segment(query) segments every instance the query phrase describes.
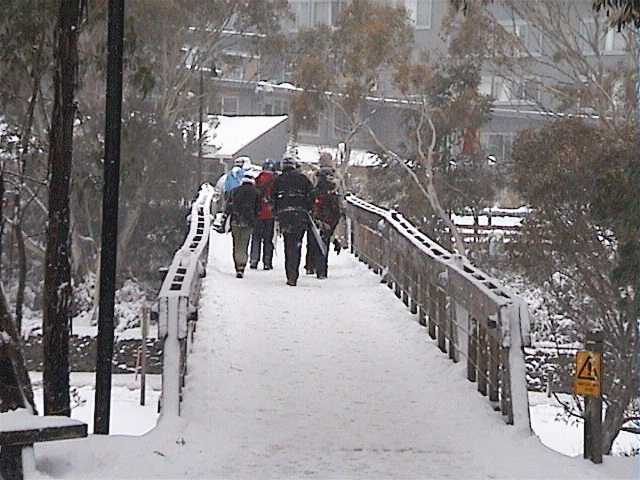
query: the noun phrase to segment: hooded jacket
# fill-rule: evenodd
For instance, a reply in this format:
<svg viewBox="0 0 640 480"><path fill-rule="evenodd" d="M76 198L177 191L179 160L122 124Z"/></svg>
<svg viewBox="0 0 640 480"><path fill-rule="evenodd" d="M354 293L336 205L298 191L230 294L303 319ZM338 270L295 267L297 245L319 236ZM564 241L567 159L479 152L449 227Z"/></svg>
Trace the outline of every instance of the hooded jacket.
<svg viewBox="0 0 640 480"><path fill-rule="evenodd" d="M274 207L281 227L283 232L306 229L308 220L308 213L311 209L311 196L312 184L303 174L293 169L289 169L275 179L273 190L273 195Z"/></svg>
<svg viewBox="0 0 640 480"><path fill-rule="evenodd" d="M242 168L236 166L232 168L230 172L226 176L223 189L225 197L228 197L231 191L238 187L242 184L242 180L244 176L244 172Z"/></svg>
<svg viewBox="0 0 640 480"><path fill-rule="evenodd" d="M230 199L226 206L226 213L231 215L231 224L243 227L254 227L257 214L260 206L258 193L254 185L249 182L243 182L240 186L232 190L230 194Z"/></svg>

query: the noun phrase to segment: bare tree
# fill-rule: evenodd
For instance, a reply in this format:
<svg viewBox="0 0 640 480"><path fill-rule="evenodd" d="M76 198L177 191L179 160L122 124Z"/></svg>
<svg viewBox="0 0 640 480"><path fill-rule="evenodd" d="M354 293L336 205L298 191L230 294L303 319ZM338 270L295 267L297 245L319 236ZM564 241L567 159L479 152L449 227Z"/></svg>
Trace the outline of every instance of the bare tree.
<svg viewBox="0 0 640 480"><path fill-rule="evenodd" d="M544 111L556 113L580 113L594 116L606 128L617 129L630 122L634 114L634 73L638 68L634 32L611 29L609 19L594 11L590 0L565 1L561 0L539 0L530 2L518 0L500 0L494 9L486 11L493 31L493 57L488 64L488 71L501 81L509 94L517 100L528 102ZM624 60L612 62L611 52Z"/></svg>
<svg viewBox="0 0 640 480"><path fill-rule="evenodd" d="M466 251L463 239L457 227L443 207L440 201L440 197L434 182L435 173L434 166L434 160L438 154L436 150L438 135L427 101L424 97L419 103L419 120L416 129L417 146L415 162L409 165L409 160L401 157L381 142L371 127L367 129L369 134L380 150L393 159L401 166L413 181L438 217L446 226L453 237L456 251L459 255L466 256ZM425 124L429 132L428 139L423 138Z"/></svg>
<svg viewBox="0 0 640 480"><path fill-rule="evenodd" d="M301 32L294 45L295 53L294 61L295 81L300 90L293 104L296 132L302 127L312 127L317 125L319 115L334 115L339 121L335 128L344 146L344 155L338 172L343 188L348 189L348 172L351 150L356 139L366 128L378 111L375 105L376 96L383 95L382 87L387 77L391 77L409 61L413 38L411 23L404 8L386 5L370 0L354 0L341 11L334 28L323 26Z"/></svg>

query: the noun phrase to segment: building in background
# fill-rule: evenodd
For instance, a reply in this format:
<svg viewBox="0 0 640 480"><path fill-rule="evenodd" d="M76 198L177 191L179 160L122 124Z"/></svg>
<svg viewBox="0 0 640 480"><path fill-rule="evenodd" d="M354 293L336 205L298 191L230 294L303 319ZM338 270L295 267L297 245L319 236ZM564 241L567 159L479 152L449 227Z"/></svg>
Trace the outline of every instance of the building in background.
<svg viewBox="0 0 640 480"><path fill-rule="evenodd" d="M288 141L288 119L287 115L259 116L239 116L214 115L208 117L204 127L202 165L204 178L210 181L217 178L223 173L231 168L234 159L241 157L249 157L254 165L261 165L265 159L277 160L282 158L286 150Z"/></svg>
<svg viewBox="0 0 640 480"><path fill-rule="evenodd" d="M496 32L495 45L512 68L487 64L480 88L480 92L493 98L492 118L479 133L479 142L483 151L501 165L509 165L513 141L520 130L541 124L560 115L609 115L611 110L593 109L586 98L584 104L566 106L558 101L558 95L549 95L550 87L572 91L592 81L595 88L602 88L608 69L630 68L631 58L629 46L631 38L608 28L605 17L593 12L590 0L544 0L567 8L567 19L549 18L559 23L546 25L521 17L514 10L537 3L526 0L509 0L516 2L514 9L495 4L489 7ZM216 76L212 77L208 87L213 93L207 106L208 112L227 116L242 115L287 115L293 96L300 91L292 82L289 58L284 54L275 57L262 55L256 45L255 33L228 32L229 44L215 66ZM392 4L404 4L415 30L415 51L428 50L432 56L446 53L447 46L443 32L443 22L449 19L449 0L379 0ZM365 108L376 109L376 114L371 121L372 129L388 144L402 151L403 134L401 122L407 102L399 96L388 82L381 81ZM301 29L334 24L348 0L289 0L293 17L282 22L284 31L292 34ZM339 111L329 109L320 113L317 128L298 130L297 141L302 144L321 146L335 146L341 141L345 130L345 120ZM364 135L358 135L353 146L360 149L373 148L373 143ZM610 85L612 98L623 85ZM591 78L590 70L600 74L602 78ZM504 45L512 45L507 51Z"/></svg>

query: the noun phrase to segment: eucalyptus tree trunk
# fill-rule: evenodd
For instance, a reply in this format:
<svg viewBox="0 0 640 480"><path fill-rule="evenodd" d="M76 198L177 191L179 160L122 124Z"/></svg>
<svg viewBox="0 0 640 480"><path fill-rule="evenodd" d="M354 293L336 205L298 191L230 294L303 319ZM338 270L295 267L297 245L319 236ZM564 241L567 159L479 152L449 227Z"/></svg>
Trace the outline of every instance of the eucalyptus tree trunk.
<svg viewBox="0 0 640 480"><path fill-rule="evenodd" d="M43 309L43 337L44 369L43 375L44 397L44 410L47 415L70 415L69 378L69 337L71 293L70 242L70 186L72 165L73 131L75 113L74 96L78 63L78 32L81 10L81 0L61 0L55 35L54 99L49 144L49 205Z"/></svg>

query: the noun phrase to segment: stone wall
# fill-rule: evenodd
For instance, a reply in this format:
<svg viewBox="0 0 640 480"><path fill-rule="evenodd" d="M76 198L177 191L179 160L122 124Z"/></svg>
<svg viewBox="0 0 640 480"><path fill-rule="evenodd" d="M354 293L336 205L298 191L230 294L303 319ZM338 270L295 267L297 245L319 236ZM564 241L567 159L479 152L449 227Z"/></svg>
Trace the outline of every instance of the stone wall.
<svg viewBox="0 0 640 480"><path fill-rule="evenodd" d="M81 372L95 372L97 345L97 337L93 337L72 335L70 339L70 356L71 370ZM112 373L135 373L136 361L141 340L130 340L115 341ZM32 336L24 341L24 353L27 369L31 371L42 371L43 361L42 336ZM154 374L160 374L162 369L162 342L156 339L147 339L147 373Z"/></svg>

